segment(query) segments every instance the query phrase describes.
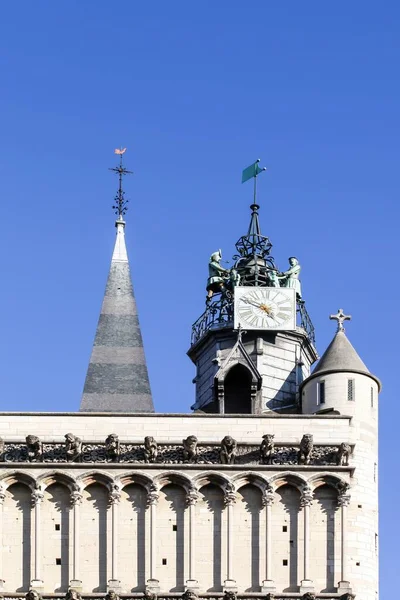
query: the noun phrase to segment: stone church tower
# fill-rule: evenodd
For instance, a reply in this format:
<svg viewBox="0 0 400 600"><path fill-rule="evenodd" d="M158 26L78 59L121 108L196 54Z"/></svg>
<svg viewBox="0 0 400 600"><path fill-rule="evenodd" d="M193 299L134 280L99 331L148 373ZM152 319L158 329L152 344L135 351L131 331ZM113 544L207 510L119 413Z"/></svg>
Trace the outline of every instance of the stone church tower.
<svg viewBox="0 0 400 600"><path fill-rule="evenodd" d="M334 338L317 364L314 330L305 305L299 277L300 263L293 256L286 271L279 271L272 256L270 240L261 234L257 203L253 201L248 233L239 239L233 269L223 269L219 250L210 258L206 310L194 324L189 355L196 368L196 394L192 414L157 414L154 410L125 244L125 209L122 178L126 173L121 161L116 170L120 181L116 202L116 241L79 413L0 413L0 583L3 597L37 597L130 598L241 598L378 600L378 555L377 436L379 380L370 373L345 334L343 323L348 317L341 310L331 317L338 323ZM260 171L256 163L249 168L254 179Z"/></svg>

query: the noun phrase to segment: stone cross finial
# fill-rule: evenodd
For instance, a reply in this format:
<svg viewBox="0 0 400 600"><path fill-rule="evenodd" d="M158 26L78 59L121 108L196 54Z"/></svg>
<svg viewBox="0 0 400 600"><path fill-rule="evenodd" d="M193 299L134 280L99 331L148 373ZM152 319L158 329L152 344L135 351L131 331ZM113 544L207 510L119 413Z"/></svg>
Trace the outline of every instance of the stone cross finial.
<svg viewBox="0 0 400 600"><path fill-rule="evenodd" d="M344 321L349 320L351 320L351 315L345 315L342 308L338 309L338 313L329 317L332 320L336 320L338 324L337 331L345 331L344 327L343 326Z"/></svg>

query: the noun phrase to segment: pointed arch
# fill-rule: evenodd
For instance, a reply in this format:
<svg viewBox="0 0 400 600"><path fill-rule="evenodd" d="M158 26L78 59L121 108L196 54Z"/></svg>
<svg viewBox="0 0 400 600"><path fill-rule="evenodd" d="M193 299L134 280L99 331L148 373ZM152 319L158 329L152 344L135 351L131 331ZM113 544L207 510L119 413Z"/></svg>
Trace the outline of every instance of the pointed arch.
<svg viewBox="0 0 400 600"><path fill-rule="evenodd" d="M167 485L173 484L181 487L187 492L192 488L193 484L192 479L191 479L182 473L174 471L166 472L160 474L155 477L153 482L160 490Z"/></svg>
<svg viewBox="0 0 400 600"><path fill-rule="evenodd" d="M35 479L29 474L25 472L21 471L11 471L13 472L8 472L1 477L0 478L0 486L6 489L12 485L16 483L21 483L29 487L32 491L37 488L37 483Z"/></svg>
<svg viewBox="0 0 400 600"><path fill-rule="evenodd" d="M143 473L137 472L131 472L129 473L125 473L115 478L115 483L122 489L127 486L133 484L142 486L148 493L150 487L154 482L153 478Z"/></svg>
<svg viewBox="0 0 400 600"><path fill-rule="evenodd" d="M231 480L223 474L214 472L202 472L197 475L193 478L193 482L197 489L210 484L219 487L223 491L232 484Z"/></svg>
<svg viewBox="0 0 400 600"><path fill-rule="evenodd" d="M70 492L77 490L79 486L76 479L68 473L56 471L54 471L43 474L37 478L37 486L44 490L51 485L57 483L66 486Z"/></svg>
<svg viewBox="0 0 400 600"><path fill-rule="evenodd" d="M257 473L248 472L244 472L237 475L233 477L232 482L234 485L236 491L239 491L241 487L248 485L252 485L256 487L263 493L268 486L268 481L262 476Z"/></svg>
<svg viewBox="0 0 400 600"><path fill-rule="evenodd" d="M301 493L307 485L308 481L306 478L299 474L289 471L285 472L278 473L274 475L268 479L268 483L270 484L274 491L278 490L281 486L286 485L291 485L295 487Z"/></svg>
<svg viewBox="0 0 400 600"><path fill-rule="evenodd" d="M313 474L308 478L308 482L310 486L313 491L319 487L323 485L327 485L333 488L337 491L344 485L348 484L348 481L342 477L338 475L326 472Z"/></svg>
<svg viewBox="0 0 400 600"><path fill-rule="evenodd" d="M91 471L81 474L77 479L77 484L83 489L87 487L92 484L97 483L104 486L109 490L111 490L115 484L115 480L110 476L102 472L96 471Z"/></svg>

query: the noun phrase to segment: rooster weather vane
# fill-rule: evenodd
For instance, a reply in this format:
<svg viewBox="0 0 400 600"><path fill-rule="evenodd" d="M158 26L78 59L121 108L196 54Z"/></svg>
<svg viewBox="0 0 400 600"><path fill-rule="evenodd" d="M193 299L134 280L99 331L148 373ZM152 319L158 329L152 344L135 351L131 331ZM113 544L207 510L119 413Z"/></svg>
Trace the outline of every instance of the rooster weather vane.
<svg viewBox="0 0 400 600"><path fill-rule="evenodd" d="M127 210L127 205L129 201L125 199L125 195L122 184L123 177L128 174L132 174L132 171L127 170L123 165L123 156L126 151L126 148L122 148L114 150L115 154L120 156L120 164L116 167L109 169L118 174L119 178L119 188L114 200L115 203L112 207L119 220L123 220L123 218Z"/></svg>

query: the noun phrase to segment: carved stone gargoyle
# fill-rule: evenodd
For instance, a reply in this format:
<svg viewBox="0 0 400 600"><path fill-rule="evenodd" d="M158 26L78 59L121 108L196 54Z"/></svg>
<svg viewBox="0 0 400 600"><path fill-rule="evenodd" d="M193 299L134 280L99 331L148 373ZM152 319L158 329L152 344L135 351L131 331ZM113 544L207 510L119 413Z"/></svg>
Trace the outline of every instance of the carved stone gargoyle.
<svg viewBox="0 0 400 600"><path fill-rule="evenodd" d="M225 436L221 442L220 455L220 460L222 464L234 464L237 451L237 443L235 439L230 436Z"/></svg>
<svg viewBox="0 0 400 600"><path fill-rule="evenodd" d="M275 594L271 592L268 592L266 596L266 600L275 600Z"/></svg>
<svg viewBox="0 0 400 600"><path fill-rule="evenodd" d="M42 600L42 597L40 593L33 589L30 589L25 595L25 599L28 600Z"/></svg>
<svg viewBox="0 0 400 600"><path fill-rule="evenodd" d="M310 592L306 592L302 597L302 600L316 600L316 597L314 593Z"/></svg>
<svg viewBox="0 0 400 600"><path fill-rule="evenodd" d="M80 438L71 433L67 433L65 436L65 448L67 459L70 463L76 460L80 457L82 445L82 442Z"/></svg>
<svg viewBox="0 0 400 600"><path fill-rule="evenodd" d="M110 589L107 593L105 597L105 600L119 600L119 596L114 590Z"/></svg>
<svg viewBox="0 0 400 600"><path fill-rule="evenodd" d="M149 436L144 437L144 458L146 463L153 463L157 461L158 452L158 448L157 443L154 438L155 437Z"/></svg>
<svg viewBox="0 0 400 600"><path fill-rule="evenodd" d="M42 444L38 436L32 435L28 435L26 438L26 443L28 458L29 462L35 462L41 458L42 450Z"/></svg>
<svg viewBox="0 0 400 600"><path fill-rule="evenodd" d="M109 434L105 441L105 447L106 451L107 459L112 462L117 462L119 457L120 451L120 446L119 439L117 434Z"/></svg>
<svg viewBox="0 0 400 600"><path fill-rule="evenodd" d="M348 466L349 462L349 458L351 451L351 447L349 444L342 442L340 445L336 455L336 464L339 466Z"/></svg>
<svg viewBox="0 0 400 600"><path fill-rule="evenodd" d="M237 600L237 596L236 592L235 592L231 590L226 590L224 593L224 600Z"/></svg>
<svg viewBox="0 0 400 600"><path fill-rule="evenodd" d="M157 600L157 594L151 591L150 589L146 588L143 594L145 599L148 600Z"/></svg>
<svg viewBox="0 0 400 600"><path fill-rule="evenodd" d="M65 599L68 600L82 600L82 596L81 595L77 590L73 588L69 588L66 594L65 595Z"/></svg>
<svg viewBox="0 0 400 600"><path fill-rule="evenodd" d="M191 435L182 441L183 445L183 459L185 463L193 463L197 462L198 451L197 448L198 441L197 436Z"/></svg>
<svg viewBox="0 0 400 600"><path fill-rule="evenodd" d="M298 465L303 464L307 465L310 464L313 447L313 434L304 434L300 443L300 448L298 454Z"/></svg>
<svg viewBox="0 0 400 600"><path fill-rule="evenodd" d="M185 600L198 600L198 596L193 590L189 589L187 589L182 595L182 599Z"/></svg>
<svg viewBox="0 0 400 600"><path fill-rule="evenodd" d="M261 437L263 438L260 447L260 460L261 464L271 465L273 460L274 454L274 434L266 434Z"/></svg>

